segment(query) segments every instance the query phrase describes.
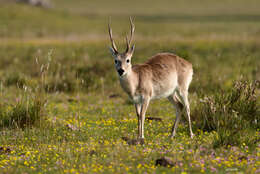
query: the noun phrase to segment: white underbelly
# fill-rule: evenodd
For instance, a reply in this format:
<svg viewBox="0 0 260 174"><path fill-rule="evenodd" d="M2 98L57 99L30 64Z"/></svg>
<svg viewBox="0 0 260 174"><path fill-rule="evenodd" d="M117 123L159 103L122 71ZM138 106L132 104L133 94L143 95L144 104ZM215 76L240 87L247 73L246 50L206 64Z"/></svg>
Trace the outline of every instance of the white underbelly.
<svg viewBox="0 0 260 174"><path fill-rule="evenodd" d="M134 103L141 103L142 102L142 98L141 95L136 95L131 98Z"/></svg>
<svg viewBox="0 0 260 174"><path fill-rule="evenodd" d="M155 99L166 98L174 94L176 90L176 87L171 87L173 88L163 89L159 90L158 88L154 90L152 94L151 99ZM136 103L142 103L143 97L142 99L142 95L138 94L140 95L135 95L131 97L130 97L133 102Z"/></svg>
<svg viewBox="0 0 260 174"><path fill-rule="evenodd" d="M168 96L173 95L176 89L177 88L170 88L166 90L158 90L154 91L153 96L152 94L152 99L157 99L170 97Z"/></svg>

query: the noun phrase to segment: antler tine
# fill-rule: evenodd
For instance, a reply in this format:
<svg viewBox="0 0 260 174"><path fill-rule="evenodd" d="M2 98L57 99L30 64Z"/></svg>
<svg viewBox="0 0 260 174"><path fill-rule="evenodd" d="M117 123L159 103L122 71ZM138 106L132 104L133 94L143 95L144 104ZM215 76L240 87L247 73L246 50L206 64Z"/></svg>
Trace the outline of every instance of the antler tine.
<svg viewBox="0 0 260 174"><path fill-rule="evenodd" d="M130 48L131 43L132 41L135 28L134 24L133 23L131 15L129 19L130 19L131 28L130 33L130 37L129 41L127 35L126 37L127 47L126 52L128 52Z"/></svg>
<svg viewBox="0 0 260 174"><path fill-rule="evenodd" d="M111 25L110 26L111 22L111 18L109 18L109 21L108 26L110 39L112 46L113 50L117 53L118 52L114 41L113 39Z"/></svg>

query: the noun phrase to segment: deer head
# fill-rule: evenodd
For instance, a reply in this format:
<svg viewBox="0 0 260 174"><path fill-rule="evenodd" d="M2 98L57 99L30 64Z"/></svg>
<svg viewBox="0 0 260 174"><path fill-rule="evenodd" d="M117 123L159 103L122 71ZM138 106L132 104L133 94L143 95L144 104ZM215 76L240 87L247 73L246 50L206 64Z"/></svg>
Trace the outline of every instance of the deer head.
<svg viewBox="0 0 260 174"><path fill-rule="evenodd" d="M126 38L126 47L127 45L125 52L121 53L118 52L117 48L112 35L112 30L110 25L111 21L112 20L109 20L108 29L109 29L109 33L111 44L110 50L112 54L113 58L114 56L115 67L120 77L126 76L125 75L129 72L130 72L132 67L131 63L131 59L134 51L134 45L131 46L131 43L133 38L134 30L135 28L131 16L130 18L131 29L130 32L130 36L129 40L127 35Z"/></svg>

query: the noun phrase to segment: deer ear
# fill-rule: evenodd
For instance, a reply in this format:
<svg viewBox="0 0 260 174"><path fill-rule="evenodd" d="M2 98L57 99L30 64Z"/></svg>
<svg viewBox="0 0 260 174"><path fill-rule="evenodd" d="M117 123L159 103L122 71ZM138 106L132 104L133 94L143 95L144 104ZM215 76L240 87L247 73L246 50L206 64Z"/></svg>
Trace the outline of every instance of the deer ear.
<svg viewBox="0 0 260 174"><path fill-rule="evenodd" d="M133 55L135 47L134 43L131 47L130 51L128 52L132 55Z"/></svg>
<svg viewBox="0 0 260 174"><path fill-rule="evenodd" d="M113 56L117 55L117 51L115 50L111 47L109 47L109 49L111 53Z"/></svg>

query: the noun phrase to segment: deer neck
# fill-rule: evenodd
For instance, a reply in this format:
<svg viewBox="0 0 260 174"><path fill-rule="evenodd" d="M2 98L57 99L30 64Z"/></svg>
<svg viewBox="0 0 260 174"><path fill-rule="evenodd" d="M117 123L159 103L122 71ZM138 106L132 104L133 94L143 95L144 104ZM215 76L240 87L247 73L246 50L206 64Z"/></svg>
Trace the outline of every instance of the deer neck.
<svg viewBox="0 0 260 174"><path fill-rule="evenodd" d="M125 76L121 77L120 78L120 82L121 86L126 93L128 94L131 99L133 99L135 97L136 93L136 88L137 90L139 80L138 79L138 74L131 69L130 72L128 72Z"/></svg>

